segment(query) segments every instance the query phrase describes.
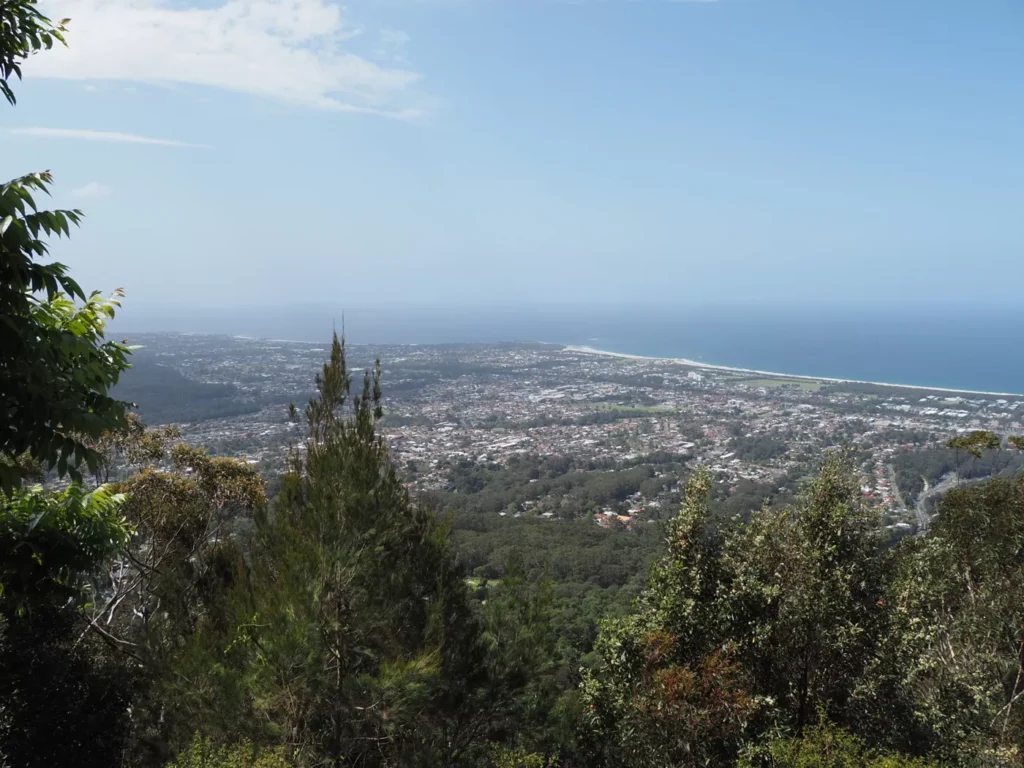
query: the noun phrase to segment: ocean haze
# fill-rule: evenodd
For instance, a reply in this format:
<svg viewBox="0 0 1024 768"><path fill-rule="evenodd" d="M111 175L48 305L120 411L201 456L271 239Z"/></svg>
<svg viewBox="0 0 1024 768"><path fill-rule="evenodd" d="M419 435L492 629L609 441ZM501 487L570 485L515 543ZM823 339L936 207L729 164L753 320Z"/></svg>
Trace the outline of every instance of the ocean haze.
<svg viewBox="0 0 1024 768"><path fill-rule="evenodd" d="M328 341L332 327L345 330L349 341L356 344L431 344L536 341L589 346L597 349L646 356L687 358L707 363L786 373L912 385L999 392L1024 392L1024 364L1016 353L1024 341L1024 311L1013 308L952 308L941 306L912 308L848 307L784 308L734 307L662 308L590 305L566 307L418 308L335 308L316 306L177 312L132 309L116 322L114 333L131 337L132 332L169 331L192 333L216 333L313 342Z"/></svg>

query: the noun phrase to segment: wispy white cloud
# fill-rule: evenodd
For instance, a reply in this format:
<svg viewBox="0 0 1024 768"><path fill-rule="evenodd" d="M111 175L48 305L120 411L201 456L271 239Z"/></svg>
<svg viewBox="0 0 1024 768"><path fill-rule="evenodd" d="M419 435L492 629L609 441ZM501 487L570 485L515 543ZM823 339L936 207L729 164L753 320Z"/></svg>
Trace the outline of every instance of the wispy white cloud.
<svg viewBox="0 0 1024 768"><path fill-rule="evenodd" d="M108 196L111 191L110 187L96 182L89 182L83 186L72 190L71 195L77 198L96 198Z"/></svg>
<svg viewBox="0 0 1024 768"><path fill-rule="evenodd" d="M380 31L380 39L383 44L396 48L401 48L408 44L411 38L405 31L386 28Z"/></svg>
<svg viewBox="0 0 1024 768"><path fill-rule="evenodd" d="M198 0L57 0L46 9L52 18L70 17L69 45L32 60L32 76L86 80L116 80L155 84L192 84L256 95L312 108L411 119L419 116L411 90L420 76L398 66L382 66L348 50L346 42L360 30L348 26L340 5L330 0L224 0L221 4L197 6Z"/></svg>
<svg viewBox="0 0 1024 768"><path fill-rule="evenodd" d="M50 138L77 139L81 140L115 142L194 148L212 149L211 145L186 142L182 141L149 137L130 133L74 129L38 127L24 127L10 129L10 133L22 135Z"/></svg>
<svg viewBox="0 0 1024 768"><path fill-rule="evenodd" d="M407 65L408 61L404 58L403 50L408 44L411 38L405 31L395 29L385 28L380 30L378 44L373 53L374 57L380 61L389 62L395 65Z"/></svg>

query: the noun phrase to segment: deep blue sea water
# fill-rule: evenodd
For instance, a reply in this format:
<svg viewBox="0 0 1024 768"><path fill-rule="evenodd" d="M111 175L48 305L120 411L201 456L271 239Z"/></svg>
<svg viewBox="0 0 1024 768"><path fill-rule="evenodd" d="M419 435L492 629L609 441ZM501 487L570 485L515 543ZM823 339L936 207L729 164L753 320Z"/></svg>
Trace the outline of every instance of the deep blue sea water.
<svg viewBox="0 0 1024 768"><path fill-rule="evenodd" d="M1024 394L1024 309L969 309L938 306L912 309L824 308L794 310L743 308L665 309L639 306L609 308L596 305L566 308L398 309L347 309L345 316L346 332L351 343L452 343L514 341L541 341L588 346L609 351L663 357L684 357L709 363L787 373L915 385ZM332 325L341 326L342 310L306 306L213 313L127 314L114 332L164 330L238 334L270 338L316 341L329 339Z"/></svg>

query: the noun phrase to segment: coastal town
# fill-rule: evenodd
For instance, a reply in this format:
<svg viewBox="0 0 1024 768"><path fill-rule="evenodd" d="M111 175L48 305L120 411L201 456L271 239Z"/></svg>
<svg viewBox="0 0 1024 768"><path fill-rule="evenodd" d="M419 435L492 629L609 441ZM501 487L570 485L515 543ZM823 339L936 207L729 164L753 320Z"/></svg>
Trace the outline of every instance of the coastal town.
<svg viewBox="0 0 1024 768"><path fill-rule="evenodd" d="M620 471L627 467L650 463L655 479L661 475L650 456L670 457L675 468L707 467L726 496L738 491L786 493L830 451L848 451L860 467L864 499L884 512L886 524L900 533L913 532L927 520L923 499L949 477L949 467L940 467L941 475L901 484L899 477L924 456L939 455L948 438L967 431L983 429L1006 435L1024 432L1024 396L955 392L816 379L706 366L694 362L636 357L547 344L349 347L350 371L362 371L381 361L385 411L383 430L394 458L412 492L445 492L454 489L453 468L478 466L499 469L527 457L568 457L579 471ZM229 386L224 395L210 399L210 413L180 423L183 438L214 453L240 457L270 474L283 470L289 451L302 448L302 427L287 419L287 402L300 406L313 393L313 377L330 351L328 345L219 336L156 334L141 339L145 361L204 385ZM591 514L599 525L625 525L661 517L661 510L678 501L679 482L671 477L607 502L573 506L576 514ZM496 514L559 516L559 499L543 498L512 504ZM147 419L147 392L137 395L142 417ZM360 376L353 376L353 390L361 386Z"/></svg>

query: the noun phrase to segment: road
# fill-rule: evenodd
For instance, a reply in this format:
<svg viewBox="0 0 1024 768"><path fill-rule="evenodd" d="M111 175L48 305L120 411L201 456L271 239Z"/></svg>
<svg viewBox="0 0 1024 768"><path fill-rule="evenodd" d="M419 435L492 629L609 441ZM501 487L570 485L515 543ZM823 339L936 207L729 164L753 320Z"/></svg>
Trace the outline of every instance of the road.
<svg viewBox="0 0 1024 768"><path fill-rule="evenodd" d="M926 503L930 497L943 494L957 485L957 477L955 472L947 475L937 484L932 488L925 479L925 487L919 495L914 510L918 525L917 536L925 535L930 528L931 519L926 510Z"/></svg>

